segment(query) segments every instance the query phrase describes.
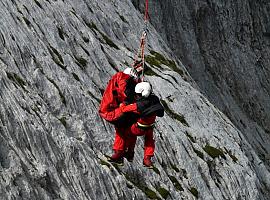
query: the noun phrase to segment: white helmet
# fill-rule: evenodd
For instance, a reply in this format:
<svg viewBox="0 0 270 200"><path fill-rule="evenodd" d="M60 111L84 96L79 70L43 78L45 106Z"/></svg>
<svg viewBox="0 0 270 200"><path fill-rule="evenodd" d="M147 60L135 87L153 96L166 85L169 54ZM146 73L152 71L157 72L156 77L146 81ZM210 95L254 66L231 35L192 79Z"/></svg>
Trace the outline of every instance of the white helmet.
<svg viewBox="0 0 270 200"><path fill-rule="evenodd" d="M139 93L140 94L144 97L148 97L151 93L152 92L152 88L150 84L151 83L145 82L141 82L137 84L135 88L135 93Z"/></svg>
<svg viewBox="0 0 270 200"><path fill-rule="evenodd" d="M127 67L129 68L127 68L122 72L125 74L127 74L135 78L138 78L138 74L136 70L133 68Z"/></svg>

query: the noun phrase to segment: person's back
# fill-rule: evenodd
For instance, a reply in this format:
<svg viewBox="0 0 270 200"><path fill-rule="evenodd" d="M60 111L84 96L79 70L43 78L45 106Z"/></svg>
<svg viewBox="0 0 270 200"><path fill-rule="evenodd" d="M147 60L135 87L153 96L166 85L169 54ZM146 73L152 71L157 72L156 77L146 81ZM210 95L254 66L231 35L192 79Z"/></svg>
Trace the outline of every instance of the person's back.
<svg viewBox="0 0 270 200"><path fill-rule="evenodd" d="M131 68L127 68L124 72L119 72L112 76L104 92L99 109L99 113L101 117L110 122L114 124L120 122L118 122L122 116L123 112L120 108L120 103L129 104L134 102L134 89L137 82L134 78L134 73Z"/></svg>

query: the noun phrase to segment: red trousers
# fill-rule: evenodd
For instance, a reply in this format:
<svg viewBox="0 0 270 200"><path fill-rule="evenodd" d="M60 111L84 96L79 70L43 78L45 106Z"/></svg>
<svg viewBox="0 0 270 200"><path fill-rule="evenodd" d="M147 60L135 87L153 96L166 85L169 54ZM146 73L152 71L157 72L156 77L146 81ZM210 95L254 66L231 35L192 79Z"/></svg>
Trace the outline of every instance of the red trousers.
<svg viewBox="0 0 270 200"><path fill-rule="evenodd" d="M155 145L155 141L153 137L153 128L143 129L139 128L136 123L135 125L134 123L131 127L125 128L115 128L116 130L115 139L113 147L114 150L125 150L134 151L136 143L137 137L138 136L145 136L144 149L144 156L152 156L154 155Z"/></svg>

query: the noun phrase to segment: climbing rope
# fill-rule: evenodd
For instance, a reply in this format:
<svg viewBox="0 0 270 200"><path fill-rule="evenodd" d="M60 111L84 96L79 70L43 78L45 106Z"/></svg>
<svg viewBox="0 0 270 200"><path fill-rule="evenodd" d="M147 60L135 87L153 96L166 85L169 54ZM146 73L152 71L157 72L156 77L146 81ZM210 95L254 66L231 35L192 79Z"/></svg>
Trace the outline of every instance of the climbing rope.
<svg viewBox="0 0 270 200"><path fill-rule="evenodd" d="M147 21L149 20L148 5L148 0L146 0L145 5L145 11L144 20Z"/></svg>
<svg viewBox="0 0 270 200"><path fill-rule="evenodd" d="M138 50L134 60L133 67L138 64L138 59L141 58L142 66L142 74L141 78L142 82L144 78L145 60L145 57L144 52L146 44L146 39L148 30L147 27L149 19L148 6L148 0L146 0L145 3L145 7L144 22L144 26L142 34L140 41L140 46Z"/></svg>

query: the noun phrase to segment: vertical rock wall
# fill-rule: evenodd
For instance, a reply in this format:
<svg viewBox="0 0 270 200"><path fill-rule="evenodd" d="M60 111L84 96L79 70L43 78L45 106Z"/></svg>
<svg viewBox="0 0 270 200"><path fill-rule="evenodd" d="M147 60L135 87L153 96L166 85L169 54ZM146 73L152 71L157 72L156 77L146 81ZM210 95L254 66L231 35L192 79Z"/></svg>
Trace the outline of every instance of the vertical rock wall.
<svg viewBox="0 0 270 200"><path fill-rule="evenodd" d="M155 162L155 170L148 170L142 166L143 148L143 138L138 139L134 163L125 162L125 166L121 168L112 165L106 161L105 154L110 154L114 135L114 127L99 117L98 108L102 93L109 79L116 71L121 70L132 63L134 54L137 48L143 24L143 18L130 1L93 0L3 0L0 3L0 182L0 199L6 200L53 199L71 200L76 199L169 199L256 199L265 200L269 199L270 175L265 165L239 129L202 94L198 91L197 87L182 65L156 30L150 24L147 47L147 64L150 68L146 77L152 84L155 92L160 98L166 110L164 118L159 119L154 130L156 143Z"/></svg>
<svg viewBox="0 0 270 200"><path fill-rule="evenodd" d="M163 38L169 45L177 57L182 61L193 78L197 83L203 93L207 95L214 104L219 108L245 133L245 135L257 151L259 156L269 165L270 139L270 83L269 79L270 75L270 39L269 35L270 31L270 1L236 0L225 1L213 0L188 0L150 1L150 10L151 22L159 32ZM143 2L134 0L133 4L143 10Z"/></svg>

